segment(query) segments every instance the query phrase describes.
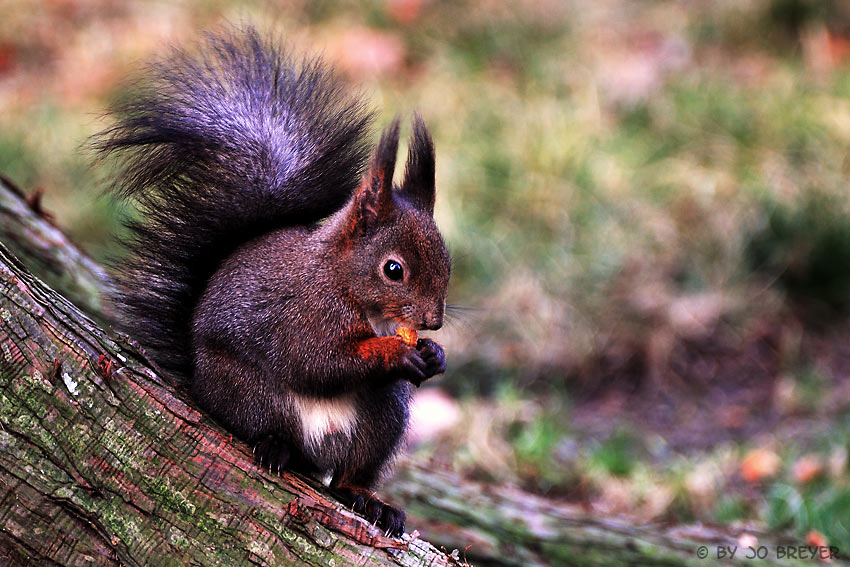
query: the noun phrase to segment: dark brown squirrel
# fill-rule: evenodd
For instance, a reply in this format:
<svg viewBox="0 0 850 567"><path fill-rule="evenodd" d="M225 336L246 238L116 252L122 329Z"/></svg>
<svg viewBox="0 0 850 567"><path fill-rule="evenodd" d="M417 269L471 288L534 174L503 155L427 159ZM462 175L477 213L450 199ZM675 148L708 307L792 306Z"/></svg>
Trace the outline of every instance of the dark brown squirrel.
<svg viewBox="0 0 850 567"><path fill-rule="evenodd" d="M245 27L210 36L195 55L180 51L159 62L131 94L112 108L117 123L98 137L99 150L120 157L114 192L137 203L140 214L129 222L129 256L116 266L124 328L137 338L158 365L186 384L197 403L228 429L252 445L259 464L276 472L285 468L330 480L330 487L342 501L395 537L404 532L405 513L375 498L372 491L400 448L408 423L411 387L445 370L445 351L431 339L421 338L412 347L394 335L398 327L435 330L442 326L451 260L433 218L435 195L435 158L432 139L421 117L415 116L402 184L392 185L400 129L397 119L382 135L370 161L366 138L371 117L360 98L347 94L340 82L316 59L295 65L274 42Z"/></svg>

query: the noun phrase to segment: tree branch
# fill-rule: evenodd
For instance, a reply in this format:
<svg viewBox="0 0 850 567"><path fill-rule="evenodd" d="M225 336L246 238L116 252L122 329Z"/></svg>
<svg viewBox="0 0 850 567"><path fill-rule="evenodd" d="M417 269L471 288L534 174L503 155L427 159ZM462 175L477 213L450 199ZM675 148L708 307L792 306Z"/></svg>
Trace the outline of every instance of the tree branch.
<svg viewBox="0 0 850 567"><path fill-rule="evenodd" d="M111 314L104 300L106 291L112 284L104 269L91 259L67 238L51 221L51 216L42 210L40 192L28 198L8 179L0 174L0 241L38 277L53 289L62 293L87 313L105 321L110 320Z"/></svg>

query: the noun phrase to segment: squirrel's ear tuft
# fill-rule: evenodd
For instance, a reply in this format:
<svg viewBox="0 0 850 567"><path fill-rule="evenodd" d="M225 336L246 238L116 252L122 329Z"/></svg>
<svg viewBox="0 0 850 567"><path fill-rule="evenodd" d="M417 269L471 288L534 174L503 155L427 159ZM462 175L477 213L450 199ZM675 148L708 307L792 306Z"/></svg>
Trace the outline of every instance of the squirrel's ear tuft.
<svg viewBox="0 0 850 567"><path fill-rule="evenodd" d="M356 206L357 224L362 228L369 227L386 219L393 212L393 204L392 185L399 139L399 122L396 118L383 133L371 161L369 170L356 194Z"/></svg>
<svg viewBox="0 0 850 567"><path fill-rule="evenodd" d="M409 144L408 154L403 182L400 189L409 202L419 209L433 215L435 200L435 160L434 143L422 117L416 112L413 122L413 132Z"/></svg>

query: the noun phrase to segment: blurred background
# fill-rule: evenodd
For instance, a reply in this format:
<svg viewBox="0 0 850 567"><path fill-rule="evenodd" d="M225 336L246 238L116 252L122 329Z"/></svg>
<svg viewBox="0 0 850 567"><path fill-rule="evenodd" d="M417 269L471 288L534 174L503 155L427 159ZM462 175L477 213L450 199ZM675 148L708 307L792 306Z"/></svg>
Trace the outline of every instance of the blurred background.
<svg viewBox="0 0 850 567"><path fill-rule="evenodd" d="M700 522L785 529L797 537L850 549L850 201L850 6L837 0L543 1L440 0L151 2L116 0L0 1L0 171L28 193L41 192L43 206L76 242L100 261L114 253L119 214L100 194L109 164L93 165L86 138L110 123L103 110L144 62L227 22L250 22L281 33L297 51L320 52L380 109L379 127L419 109L437 141L438 220L455 260L450 300L456 307L446 328L436 334L448 351L450 371L419 392L409 457L487 482L515 484L544 496L579 503L594 512L625 514L642 521Z"/></svg>

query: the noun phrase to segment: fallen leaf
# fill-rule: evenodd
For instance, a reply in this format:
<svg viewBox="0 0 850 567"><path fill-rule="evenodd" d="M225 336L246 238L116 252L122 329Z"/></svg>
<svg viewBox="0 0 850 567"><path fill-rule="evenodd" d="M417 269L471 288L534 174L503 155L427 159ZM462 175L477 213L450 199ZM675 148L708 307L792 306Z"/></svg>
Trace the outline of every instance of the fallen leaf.
<svg viewBox="0 0 850 567"><path fill-rule="evenodd" d="M810 455L799 458L793 465L792 470L792 478L799 484L806 484L819 477L824 473L824 464L820 458Z"/></svg>
<svg viewBox="0 0 850 567"><path fill-rule="evenodd" d="M806 538L806 543L811 546L824 547L828 546L828 542L827 537L815 530L808 531Z"/></svg>
<svg viewBox="0 0 850 567"><path fill-rule="evenodd" d="M748 482L759 482L767 478L773 477L777 475L781 462L779 456L774 452L768 449L758 448L750 451L743 459L740 468L740 472L743 479Z"/></svg>

